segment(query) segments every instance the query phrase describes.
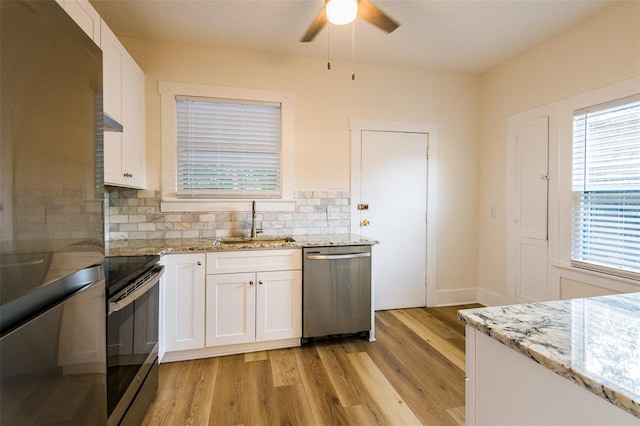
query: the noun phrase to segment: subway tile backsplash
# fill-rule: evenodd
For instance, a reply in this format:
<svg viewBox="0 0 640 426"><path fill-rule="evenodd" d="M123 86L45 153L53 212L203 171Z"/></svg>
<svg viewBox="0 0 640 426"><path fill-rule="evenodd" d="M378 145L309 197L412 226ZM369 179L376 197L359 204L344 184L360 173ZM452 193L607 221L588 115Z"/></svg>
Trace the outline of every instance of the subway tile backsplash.
<svg viewBox="0 0 640 426"><path fill-rule="evenodd" d="M161 213L160 208L161 191L108 188L105 191L105 234L107 240L190 238L216 238L249 236L251 223L251 212L209 212ZM350 193L342 191L295 191L294 196L296 206L293 212L258 212L256 216L256 226L262 226L263 235L284 236L328 234L350 234ZM331 207L332 215L328 215L328 207Z"/></svg>

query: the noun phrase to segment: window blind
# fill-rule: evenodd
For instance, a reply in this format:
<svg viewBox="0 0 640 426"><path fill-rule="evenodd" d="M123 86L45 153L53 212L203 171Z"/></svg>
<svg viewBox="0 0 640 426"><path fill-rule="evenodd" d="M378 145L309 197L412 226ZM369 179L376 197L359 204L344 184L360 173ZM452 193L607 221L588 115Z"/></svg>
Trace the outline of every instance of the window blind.
<svg viewBox="0 0 640 426"><path fill-rule="evenodd" d="M578 266L625 275L640 273L640 94L612 102L576 111L573 118L573 150L572 183L573 198L572 221L572 263Z"/></svg>
<svg viewBox="0 0 640 426"><path fill-rule="evenodd" d="M281 194L281 104L178 96L176 100L177 126L177 196L182 197L268 197L279 198Z"/></svg>

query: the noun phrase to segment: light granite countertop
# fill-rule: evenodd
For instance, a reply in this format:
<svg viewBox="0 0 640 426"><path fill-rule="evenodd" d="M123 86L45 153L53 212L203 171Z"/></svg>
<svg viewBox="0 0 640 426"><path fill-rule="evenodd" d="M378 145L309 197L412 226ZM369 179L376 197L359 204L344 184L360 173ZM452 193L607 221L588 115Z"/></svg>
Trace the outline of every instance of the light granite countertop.
<svg viewBox="0 0 640 426"><path fill-rule="evenodd" d="M106 246L106 256L128 256L177 253L247 250L281 249L311 247L330 246L369 245L374 245L380 242L357 234L332 234L330 235L316 235L294 236L294 242L270 242L245 244L241 243L215 245L215 238L207 239L175 239L153 240L125 240L107 241ZM257 239L276 239L285 237L261 237Z"/></svg>
<svg viewBox="0 0 640 426"><path fill-rule="evenodd" d="M640 419L640 293L618 295L463 310L459 311L460 320L560 375L570 380Z"/></svg>

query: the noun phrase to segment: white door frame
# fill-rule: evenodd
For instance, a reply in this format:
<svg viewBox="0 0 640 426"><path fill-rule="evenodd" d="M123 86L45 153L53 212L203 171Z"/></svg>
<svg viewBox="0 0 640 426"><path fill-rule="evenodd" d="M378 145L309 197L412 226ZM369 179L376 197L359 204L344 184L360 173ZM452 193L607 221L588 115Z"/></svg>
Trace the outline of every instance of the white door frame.
<svg viewBox="0 0 640 426"><path fill-rule="evenodd" d="M359 213L356 206L360 204L361 170L361 140L363 131L379 131L417 133L423 133L428 134L428 177L427 200L427 249L426 270L427 280L426 299L425 303L427 307L437 306L437 262L437 213L437 162L439 125L434 123L362 120L358 119L350 119L351 146L351 229L355 234L360 232Z"/></svg>

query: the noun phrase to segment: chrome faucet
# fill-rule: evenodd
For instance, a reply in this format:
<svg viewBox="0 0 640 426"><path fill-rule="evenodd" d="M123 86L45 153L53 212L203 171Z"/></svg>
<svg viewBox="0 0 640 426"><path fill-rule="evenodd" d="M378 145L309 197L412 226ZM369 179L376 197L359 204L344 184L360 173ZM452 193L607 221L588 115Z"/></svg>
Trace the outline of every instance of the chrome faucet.
<svg viewBox="0 0 640 426"><path fill-rule="evenodd" d="M250 235L252 238L256 237L258 233L262 233L264 229L260 228L256 228L255 224L256 214L256 202L252 200L252 215L251 228Z"/></svg>

